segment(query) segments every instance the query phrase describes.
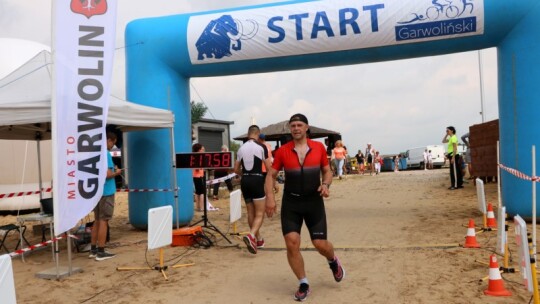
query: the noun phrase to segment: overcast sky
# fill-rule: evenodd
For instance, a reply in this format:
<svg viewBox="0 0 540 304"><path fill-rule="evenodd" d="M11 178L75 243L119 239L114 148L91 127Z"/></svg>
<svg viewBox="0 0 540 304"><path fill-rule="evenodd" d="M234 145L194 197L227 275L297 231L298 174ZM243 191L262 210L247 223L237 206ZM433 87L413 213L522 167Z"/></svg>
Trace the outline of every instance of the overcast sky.
<svg viewBox="0 0 540 304"><path fill-rule="evenodd" d="M388 62L296 71L207 78L193 78L192 83L198 93L191 91L191 99L197 102L204 102L209 108L208 118L235 122L231 127L232 138L245 133L253 118L261 127L287 119L296 112L304 113L313 125L340 132L351 155L358 149L364 149L367 142L372 142L374 147L383 154L392 154L423 145L440 144L447 125L455 126L459 136L468 131L469 126L482 123L478 51L463 53ZM117 46L112 94L125 99L124 28L129 21L141 18L182 14L280 1L264 0L118 0ZM0 0L0 37L25 39L49 45L51 41L51 1ZM481 50L485 121L498 119L496 49Z"/></svg>

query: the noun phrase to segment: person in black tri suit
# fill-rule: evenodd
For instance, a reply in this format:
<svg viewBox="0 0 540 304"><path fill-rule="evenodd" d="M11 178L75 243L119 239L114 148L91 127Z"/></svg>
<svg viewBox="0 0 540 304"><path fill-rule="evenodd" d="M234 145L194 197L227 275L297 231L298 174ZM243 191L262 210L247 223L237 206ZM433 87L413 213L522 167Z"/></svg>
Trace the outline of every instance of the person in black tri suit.
<svg viewBox="0 0 540 304"><path fill-rule="evenodd" d="M289 125L293 140L284 145L277 150L274 157L274 161L267 175L265 186L267 196L266 203L266 215L271 218L276 211L276 204L274 194L271 190L279 171L284 168L285 176L281 213L282 232L285 240L289 265L299 281L299 287L293 298L298 301L304 301L310 292L309 284L304 267L304 261L300 251L301 238L300 234L304 220L309 231L312 243L319 253L327 259L335 281L339 282L345 277L345 271L335 253L332 243L327 240L327 224L323 197L329 197L329 188L332 181L332 172L329 166L326 150L322 143L307 138L309 127L307 117L302 114L295 114L290 118Z"/></svg>
<svg viewBox="0 0 540 304"><path fill-rule="evenodd" d="M264 163L266 168L270 168L271 164L267 148L262 144L258 142L260 131L258 125L253 125L248 128L248 139L238 150L234 169L236 174L241 176L241 189L246 205L250 233L242 238L251 254L257 254L257 249L264 247L264 241L259 232L263 222L265 207L265 191L264 186L265 180L262 167Z"/></svg>

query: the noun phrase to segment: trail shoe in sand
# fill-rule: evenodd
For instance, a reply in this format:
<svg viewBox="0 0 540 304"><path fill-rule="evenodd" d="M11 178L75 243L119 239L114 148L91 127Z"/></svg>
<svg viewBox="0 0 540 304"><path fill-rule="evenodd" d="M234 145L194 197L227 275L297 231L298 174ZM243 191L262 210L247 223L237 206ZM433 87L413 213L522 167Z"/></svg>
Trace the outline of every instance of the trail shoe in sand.
<svg viewBox="0 0 540 304"><path fill-rule="evenodd" d="M250 233L243 237L244 244L245 243L247 247L247 248L250 253L255 254L257 253L257 242L255 238Z"/></svg>
<svg viewBox="0 0 540 304"><path fill-rule="evenodd" d="M97 249L93 249L95 250L90 250L89 252L89 256L87 256L91 259L95 258L96 257L98 252Z"/></svg>
<svg viewBox="0 0 540 304"><path fill-rule="evenodd" d="M301 285L300 283L299 289L296 291L294 295L294 299L297 301L304 301L310 293L310 291L309 284L303 283Z"/></svg>
<svg viewBox="0 0 540 304"><path fill-rule="evenodd" d="M330 269L332 270L333 275L336 282L340 282L345 276L345 271L340 262L337 256L336 256L332 262L329 262Z"/></svg>
<svg viewBox="0 0 540 304"><path fill-rule="evenodd" d="M115 257L115 254L104 251L105 252L98 252L95 258L96 261L101 261L109 259Z"/></svg>

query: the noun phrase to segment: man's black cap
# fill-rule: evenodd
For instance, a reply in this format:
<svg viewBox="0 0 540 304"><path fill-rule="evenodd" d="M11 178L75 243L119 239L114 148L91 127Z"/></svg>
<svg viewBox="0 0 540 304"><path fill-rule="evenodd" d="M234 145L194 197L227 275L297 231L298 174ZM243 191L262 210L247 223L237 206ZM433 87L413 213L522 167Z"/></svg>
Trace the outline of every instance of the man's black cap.
<svg viewBox="0 0 540 304"><path fill-rule="evenodd" d="M307 117L305 115L298 113L293 115L292 115L289 121L289 123L291 123L295 121L300 121L306 123L304 124L309 124L308 121Z"/></svg>

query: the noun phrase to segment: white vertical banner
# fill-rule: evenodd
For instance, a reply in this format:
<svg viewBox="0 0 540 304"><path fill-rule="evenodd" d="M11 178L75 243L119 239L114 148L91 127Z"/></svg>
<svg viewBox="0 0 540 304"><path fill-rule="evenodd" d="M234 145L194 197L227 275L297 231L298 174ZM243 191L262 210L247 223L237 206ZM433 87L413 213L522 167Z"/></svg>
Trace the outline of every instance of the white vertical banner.
<svg viewBox="0 0 540 304"><path fill-rule="evenodd" d="M54 226L56 235L63 233L76 225L78 221L92 211L102 195L107 169L106 120L108 113L109 96L115 46L116 26L116 0L53 0L53 58L54 68L52 90L52 110Z"/></svg>

